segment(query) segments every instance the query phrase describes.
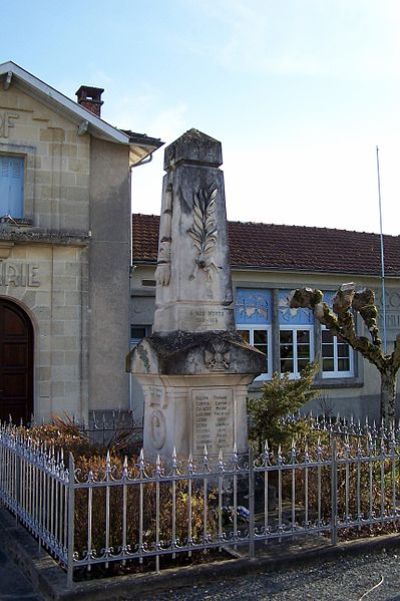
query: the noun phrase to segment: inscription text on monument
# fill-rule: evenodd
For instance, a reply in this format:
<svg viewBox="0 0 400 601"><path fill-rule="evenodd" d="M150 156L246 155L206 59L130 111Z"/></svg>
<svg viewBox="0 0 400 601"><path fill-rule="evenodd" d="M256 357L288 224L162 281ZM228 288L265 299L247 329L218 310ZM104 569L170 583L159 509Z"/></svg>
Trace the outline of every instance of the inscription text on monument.
<svg viewBox="0 0 400 601"><path fill-rule="evenodd" d="M232 451L234 440L234 418L233 395L232 389L227 388L201 389L192 391L193 425L193 452L196 454L203 454L205 444L209 453L218 453L220 449Z"/></svg>

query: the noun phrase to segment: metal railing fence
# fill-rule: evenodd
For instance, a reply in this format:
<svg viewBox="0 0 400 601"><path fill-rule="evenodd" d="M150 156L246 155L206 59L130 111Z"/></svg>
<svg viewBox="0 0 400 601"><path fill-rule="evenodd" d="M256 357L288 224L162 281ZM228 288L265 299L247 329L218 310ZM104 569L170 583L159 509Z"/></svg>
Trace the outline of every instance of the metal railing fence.
<svg viewBox="0 0 400 601"><path fill-rule="evenodd" d="M70 483L69 470L65 467L62 450L56 454L53 449L37 443L31 440L23 429L10 425L0 424L0 500L32 534L38 538L39 545L43 546L63 563L67 563L69 546L68 541L68 491Z"/></svg>
<svg viewBox="0 0 400 601"><path fill-rule="evenodd" d="M318 414L314 416L312 412L304 414L300 412L293 414L289 414L281 420L282 424L295 424L301 421L306 421L310 428L318 432L326 432L336 436L345 437L362 437L367 436L374 440L381 439L388 439L394 436L394 438L400 440L400 420L385 424L383 420L377 424L375 420L369 421L368 416L366 416L364 421L354 418L354 416L347 417L343 417L338 414L334 416L333 414Z"/></svg>
<svg viewBox="0 0 400 601"><path fill-rule="evenodd" d="M300 446L293 443L290 449L269 449L267 443L263 453L254 456L252 450L245 456L239 456L235 449L230 453L219 453L218 457L209 455L205 447L203 457L178 458L175 453L167 463L158 458L149 464L142 451L136 460L114 456L83 458L76 464L71 454L66 469L61 451L57 453L32 441L18 429L4 424L0 429L0 500L68 570L68 582L72 586L74 570L78 568L89 570L100 564L107 566L114 562L143 562L152 557L158 572L161 558L214 549L242 547L249 558L253 558L260 542L268 544L304 536L327 536L334 545L342 530L361 532L376 525L399 524L399 493L400 441L393 435L377 439L368 434L353 441L347 437L327 437Z"/></svg>

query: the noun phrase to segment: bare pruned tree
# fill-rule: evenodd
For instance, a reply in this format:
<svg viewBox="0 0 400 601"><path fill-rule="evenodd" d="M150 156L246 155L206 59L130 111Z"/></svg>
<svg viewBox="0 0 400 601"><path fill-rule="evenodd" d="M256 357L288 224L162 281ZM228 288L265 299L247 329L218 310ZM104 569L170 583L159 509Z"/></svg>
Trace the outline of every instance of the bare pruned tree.
<svg viewBox="0 0 400 601"><path fill-rule="evenodd" d="M333 299L333 311L323 299L323 294L319 289L305 288L297 289L292 293L290 304L291 308L308 308L312 310L315 318L329 330L332 334L345 341L354 349L358 351L378 369L381 379L381 417L387 424L393 422L395 415L396 389L397 373L400 367L400 334L397 335L395 347L392 353L388 354L384 353L377 323L378 310L375 303L375 295L373 291L367 288L357 291L353 283L341 285ZM355 320L354 316L358 312L370 333L369 337L357 335Z"/></svg>

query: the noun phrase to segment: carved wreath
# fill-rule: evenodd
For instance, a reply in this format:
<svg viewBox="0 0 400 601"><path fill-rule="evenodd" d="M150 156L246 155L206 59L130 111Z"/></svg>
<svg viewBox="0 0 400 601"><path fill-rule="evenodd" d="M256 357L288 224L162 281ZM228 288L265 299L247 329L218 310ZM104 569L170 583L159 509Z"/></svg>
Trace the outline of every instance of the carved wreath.
<svg viewBox="0 0 400 601"><path fill-rule="evenodd" d="M218 268L212 255L216 245L218 232L216 225L215 211L216 207L216 200L218 189L212 184L210 187L201 189L194 194L193 211L193 224L188 233L192 239L197 252L195 269L189 278L194 279L199 268L207 273L207 279L212 280L212 270L216 271Z"/></svg>

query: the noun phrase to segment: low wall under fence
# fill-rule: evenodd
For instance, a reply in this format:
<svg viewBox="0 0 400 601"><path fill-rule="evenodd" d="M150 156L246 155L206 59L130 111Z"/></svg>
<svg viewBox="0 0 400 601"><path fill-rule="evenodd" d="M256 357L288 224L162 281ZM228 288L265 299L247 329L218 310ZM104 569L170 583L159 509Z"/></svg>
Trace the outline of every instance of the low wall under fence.
<svg viewBox="0 0 400 601"><path fill-rule="evenodd" d="M165 463L158 458L151 464L142 452L136 460L118 456L64 457L62 451L49 448L29 438L29 431L9 425L0 425L0 500L66 570L71 586L75 571L92 570L97 566L144 564L152 557L157 571L183 554L191 555L198 551L239 548L252 559L260 543L278 543L306 535L325 538L334 544L343 535L362 536L377 526L382 531L389 523L398 526L400 518L400 433L395 429L378 437L370 434L354 437L316 434L312 442L295 445L285 450L264 448L264 453L239 457L235 450L212 458L205 448L203 457L183 459L173 456Z"/></svg>

